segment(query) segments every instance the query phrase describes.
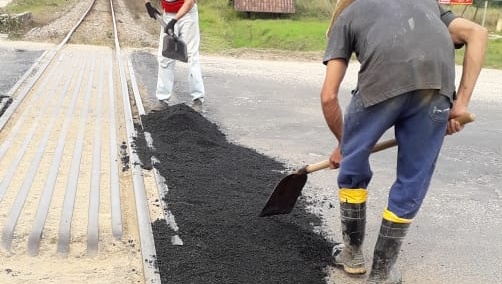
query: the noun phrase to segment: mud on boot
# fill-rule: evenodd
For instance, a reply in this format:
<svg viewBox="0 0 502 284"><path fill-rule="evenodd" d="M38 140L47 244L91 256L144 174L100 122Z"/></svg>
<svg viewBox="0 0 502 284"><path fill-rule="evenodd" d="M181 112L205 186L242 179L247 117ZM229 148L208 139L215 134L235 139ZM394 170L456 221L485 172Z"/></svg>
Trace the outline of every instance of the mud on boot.
<svg viewBox="0 0 502 284"><path fill-rule="evenodd" d="M369 277L366 283L367 284L401 284L402 282L401 274L398 268L394 266L391 270L385 273L381 274L378 272L370 273L370 279Z"/></svg>
<svg viewBox="0 0 502 284"><path fill-rule="evenodd" d="M354 251L349 247L345 247L344 243L333 246L332 254L335 260L335 264L339 266L343 266L344 271L350 274L362 274L366 273L365 261L363 255L362 250Z"/></svg>
<svg viewBox="0 0 502 284"><path fill-rule="evenodd" d="M401 274L399 270L395 265L400 251L401 246L406 235L411 222L411 220L402 219L410 222L406 223L399 223L383 219L382 222L379 235L375 247L372 266L370 274L366 284L398 284L402 283Z"/></svg>
<svg viewBox="0 0 502 284"><path fill-rule="evenodd" d="M340 210L342 230L344 244L333 247L333 255L335 259L335 264L343 266L344 271L350 274L362 274L366 273L365 260L362 250L362 246L365 236L366 210L367 189L348 189L342 188L340 191Z"/></svg>

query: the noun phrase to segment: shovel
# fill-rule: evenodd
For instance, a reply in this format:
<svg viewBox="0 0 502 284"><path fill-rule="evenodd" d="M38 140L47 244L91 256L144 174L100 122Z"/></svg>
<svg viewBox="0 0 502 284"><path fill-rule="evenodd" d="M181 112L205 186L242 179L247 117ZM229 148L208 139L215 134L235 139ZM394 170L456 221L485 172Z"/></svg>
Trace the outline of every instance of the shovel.
<svg viewBox="0 0 502 284"><path fill-rule="evenodd" d="M185 43L181 40L173 33L172 34L168 33L164 33L163 38L162 55L165 57L177 60L184 62L188 62L187 48ZM156 18L165 29L166 25L161 15L156 15Z"/></svg>
<svg viewBox="0 0 502 284"><path fill-rule="evenodd" d="M277 185L267 201L259 216L259 217L263 217L282 214L288 214L292 211L301 192L307 180L307 174L324 169L329 168L330 164L329 160L325 160L314 164L307 165L299 169L282 179ZM372 150L372 153L378 152L398 145L396 139L390 139L376 144ZM469 114L457 118L462 125L474 121L475 118L474 114L469 113Z"/></svg>

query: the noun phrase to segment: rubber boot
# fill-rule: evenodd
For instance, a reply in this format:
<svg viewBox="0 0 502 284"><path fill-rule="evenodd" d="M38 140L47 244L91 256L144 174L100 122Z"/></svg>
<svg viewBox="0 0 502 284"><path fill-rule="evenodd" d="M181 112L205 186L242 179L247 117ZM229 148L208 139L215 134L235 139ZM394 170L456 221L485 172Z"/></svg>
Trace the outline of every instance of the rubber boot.
<svg viewBox="0 0 502 284"><path fill-rule="evenodd" d="M395 266L400 250L401 246L411 223L396 223L382 218L382 222L379 235L375 246L372 266L370 274L366 284L398 284L402 283L400 270Z"/></svg>
<svg viewBox="0 0 502 284"><path fill-rule="evenodd" d="M350 274L363 274L366 272L364 256L363 257L362 246L365 234L366 214L366 202L358 203L355 204L346 202L340 202L341 214L341 221L344 246L335 246L333 249L333 254L335 257L335 264L343 266L344 271Z"/></svg>

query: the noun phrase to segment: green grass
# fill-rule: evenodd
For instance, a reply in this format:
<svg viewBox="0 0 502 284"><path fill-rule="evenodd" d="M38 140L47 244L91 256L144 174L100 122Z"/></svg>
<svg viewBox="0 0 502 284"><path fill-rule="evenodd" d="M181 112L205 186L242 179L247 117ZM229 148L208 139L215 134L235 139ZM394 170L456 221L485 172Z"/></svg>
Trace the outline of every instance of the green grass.
<svg viewBox="0 0 502 284"><path fill-rule="evenodd" d="M12 5L8 6L8 12L13 13L20 13L26 11L30 11L34 13L38 13L46 11L52 11L55 7L59 6L63 6L68 2L65 0L39 0L41 1L35 0L16 0L16 5Z"/></svg>
<svg viewBox="0 0 502 284"><path fill-rule="evenodd" d="M227 49L252 48L263 49L274 49L292 51L323 51L326 43L325 32L328 26L334 1L304 0L296 2L297 13L289 16L253 15L249 19L246 14L235 12L227 0L199 0L199 5L201 32L201 50L208 52L217 52ZM502 69L502 44L501 40L490 39L485 62L485 67ZM486 22L488 30L493 30L496 17L502 13L502 9L489 9ZM464 48L456 52L457 63L461 65ZM469 19L473 9L469 9L464 16ZM463 12L457 7L453 10L459 15ZM478 11L478 16L474 20L478 22L480 11Z"/></svg>
<svg viewBox="0 0 502 284"><path fill-rule="evenodd" d="M326 28L326 22L312 22L298 21L283 19L277 20L243 20L236 22L232 25L231 38L230 42L232 47L237 48L247 47L250 48L267 48L288 50L295 51L313 51L322 50L325 46L325 41L324 31Z"/></svg>
<svg viewBox="0 0 502 284"><path fill-rule="evenodd" d="M498 69L502 69L502 39L498 39L496 40L490 40L488 44L488 49L486 54L485 63L485 67L495 68Z"/></svg>
<svg viewBox="0 0 502 284"><path fill-rule="evenodd" d="M265 14L253 15L249 19L246 14L235 12L227 0L203 0L198 2L201 31L201 50L211 52L216 52L225 49L250 48L287 50L294 51L316 51L324 49L326 41L324 35L330 18L332 1L321 1L307 0L297 1L297 13L292 15L269 15Z"/></svg>
<svg viewBox="0 0 502 284"><path fill-rule="evenodd" d="M75 0L15 0L8 5L3 9L5 13L14 14L21 13L29 10L32 14L33 21L38 25L43 25L57 18L58 16L57 12L62 11L75 3Z"/></svg>
<svg viewBox="0 0 502 284"><path fill-rule="evenodd" d="M487 49L485 57L484 67L487 68L502 69L502 39L490 39L488 43ZM455 55L457 64L462 64L463 57L465 49L463 48L458 50L457 50Z"/></svg>

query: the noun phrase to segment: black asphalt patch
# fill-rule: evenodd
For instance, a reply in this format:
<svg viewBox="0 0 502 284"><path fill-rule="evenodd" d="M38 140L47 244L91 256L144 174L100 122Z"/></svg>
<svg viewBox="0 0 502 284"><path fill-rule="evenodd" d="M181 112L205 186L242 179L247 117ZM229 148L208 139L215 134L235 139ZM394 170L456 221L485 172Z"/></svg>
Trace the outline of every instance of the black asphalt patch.
<svg viewBox="0 0 502 284"><path fill-rule="evenodd" d="M44 50L38 50L10 49L0 48L0 69L2 70L2 74L0 77L0 96L6 95L9 91L30 67L36 59L36 58L40 57Z"/></svg>
<svg viewBox="0 0 502 284"><path fill-rule="evenodd" d="M165 202L174 216L179 229L178 233L184 244L180 246L172 245L170 240L173 233L164 220L154 221L153 228L157 257L162 283L247 283L299 283L326 283L325 267L333 261L330 255L333 244L313 231L315 226L320 225L320 220L305 211L305 201L300 198L292 214L263 218L257 217L275 186L284 176L284 165L251 149L230 143L216 125L212 123L186 105L180 104L163 111L150 113L142 117L143 129L151 133L155 148L152 152L160 162L155 166L166 180L169 190ZM136 149L146 154L146 149Z"/></svg>

